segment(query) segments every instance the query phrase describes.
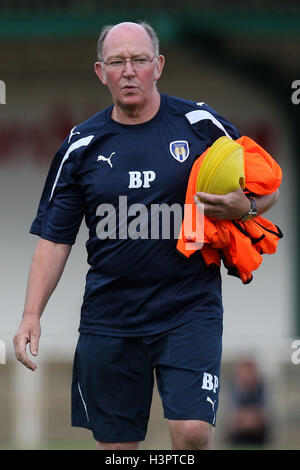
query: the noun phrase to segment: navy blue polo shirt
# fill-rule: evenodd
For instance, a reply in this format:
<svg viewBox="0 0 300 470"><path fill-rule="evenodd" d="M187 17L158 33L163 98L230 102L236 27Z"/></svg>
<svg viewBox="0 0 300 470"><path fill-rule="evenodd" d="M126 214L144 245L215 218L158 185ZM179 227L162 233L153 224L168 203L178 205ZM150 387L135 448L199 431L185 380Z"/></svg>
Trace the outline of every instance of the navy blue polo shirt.
<svg viewBox="0 0 300 470"><path fill-rule="evenodd" d="M72 129L54 157L46 181L36 216L31 227L30 232L50 241L73 245L83 218L88 229L88 238L86 244L89 266L81 312L79 332L119 336L147 336L171 329L194 318L222 315L221 281L219 268L207 269L199 250L188 259L175 250L180 226L180 211L183 211L188 180L193 163L216 139L224 135L237 139L240 135L235 127L206 104L175 98L162 93L159 111L150 121L135 125L125 125L111 119L112 105Z"/></svg>

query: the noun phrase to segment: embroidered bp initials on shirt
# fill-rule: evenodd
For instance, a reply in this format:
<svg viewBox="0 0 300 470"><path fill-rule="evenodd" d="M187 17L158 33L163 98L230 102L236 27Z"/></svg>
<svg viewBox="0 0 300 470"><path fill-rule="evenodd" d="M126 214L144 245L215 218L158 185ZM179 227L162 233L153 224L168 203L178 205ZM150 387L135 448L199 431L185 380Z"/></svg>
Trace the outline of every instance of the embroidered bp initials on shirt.
<svg viewBox="0 0 300 470"><path fill-rule="evenodd" d="M146 171L129 171L129 188L150 188L150 184L154 181L156 177L156 173L152 170L148 170Z"/></svg>

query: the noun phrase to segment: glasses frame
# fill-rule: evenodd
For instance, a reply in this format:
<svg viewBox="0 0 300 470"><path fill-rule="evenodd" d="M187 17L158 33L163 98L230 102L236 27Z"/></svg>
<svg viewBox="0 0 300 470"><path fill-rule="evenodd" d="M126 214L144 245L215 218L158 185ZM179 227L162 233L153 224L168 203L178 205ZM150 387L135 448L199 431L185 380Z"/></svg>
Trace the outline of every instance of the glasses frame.
<svg viewBox="0 0 300 470"><path fill-rule="evenodd" d="M136 70L136 64L133 63L134 60L140 57L140 58L142 57L146 59L146 57L148 62L149 60L149 64L153 62L154 58L158 57L156 56L158 55L154 55L151 60L149 57L138 56L130 58L122 59L120 57L120 62L122 62L122 65L120 65L120 69L119 70L118 65L115 69L120 71L125 69L126 65L126 64L128 61L130 62L132 67ZM114 68L111 63L107 62L106 62L103 60L101 61L104 65L109 66L113 69L114 69Z"/></svg>

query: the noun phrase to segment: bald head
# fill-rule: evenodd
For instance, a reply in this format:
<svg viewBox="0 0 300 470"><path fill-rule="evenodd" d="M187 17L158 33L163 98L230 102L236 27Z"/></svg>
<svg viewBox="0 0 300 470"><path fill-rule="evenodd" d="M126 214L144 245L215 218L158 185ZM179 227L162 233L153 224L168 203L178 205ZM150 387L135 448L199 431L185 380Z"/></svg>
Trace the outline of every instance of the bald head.
<svg viewBox="0 0 300 470"><path fill-rule="evenodd" d="M108 43L113 45L116 43L120 44L125 44L127 40L134 38L137 44L143 43L149 47L155 55L159 55L159 40L157 35L153 28L148 23L144 22L135 23L133 22L123 22L113 26L111 25L105 26L102 30L99 37L97 45L97 50L98 60L102 61L104 56L105 48Z"/></svg>
<svg viewBox="0 0 300 470"><path fill-rule="evenodd" d="M126 22L111 26L105 27L102 31L98 41L98 52L99 60L95 62L94 67L95 72L103 85L107 86L112 96L114 103L112 114L113 119L120 122L132 124L140 123L150 119L156 114L160 105L160 96L156 84L162 73L165 61L164 57L159 52L159 43L155 32L150 26L144 23L137 23Z"/></svg>

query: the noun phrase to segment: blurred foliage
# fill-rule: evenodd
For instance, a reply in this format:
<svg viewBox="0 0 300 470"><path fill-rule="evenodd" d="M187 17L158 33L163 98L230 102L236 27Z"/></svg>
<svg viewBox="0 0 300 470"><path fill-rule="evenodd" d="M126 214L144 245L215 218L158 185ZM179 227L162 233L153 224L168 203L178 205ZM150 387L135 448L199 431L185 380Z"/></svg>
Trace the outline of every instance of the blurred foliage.
<svg viewBox="0 0 300 470"><path fill-rule="evenodd" d="M188 32L223 32L270 35L275 34L300 35L300 0L250 0L241 2L237 0L213 0L209 2L202 0L185 0L185 2L173 0L151 0L151 2L140 0L123 1L119 0L87 0L83 2L79 0L1 0L0 7L0 37L10 39L39 37L40 38L56 37L61 38L81 37L93 34L106 24L113 24L123 21L136 21L140 19L148 21L156 28L162 40L170 42Z"/></svg>
<svg viewBox="0 0 300 470"><path fill-rule="evenodd" d="M1 0L0 11L9 13L20 14L24 13L41 14L47 13L80 14L80 15L93 13L105 10L116 10L120 9L125 10L129 13L138 8L143 8L150 11L157 10L180 11L184 10L213 11L219 12L233 10L237 11L260 12L262 11L288 13L300 10L299 0L246 0L242 2L238 0L212 0L208 2L205 0L185 0L184 2L176 0L151 0L151 2L144 0L101 0L86 0L83 2L80 0Z"/></svg>

